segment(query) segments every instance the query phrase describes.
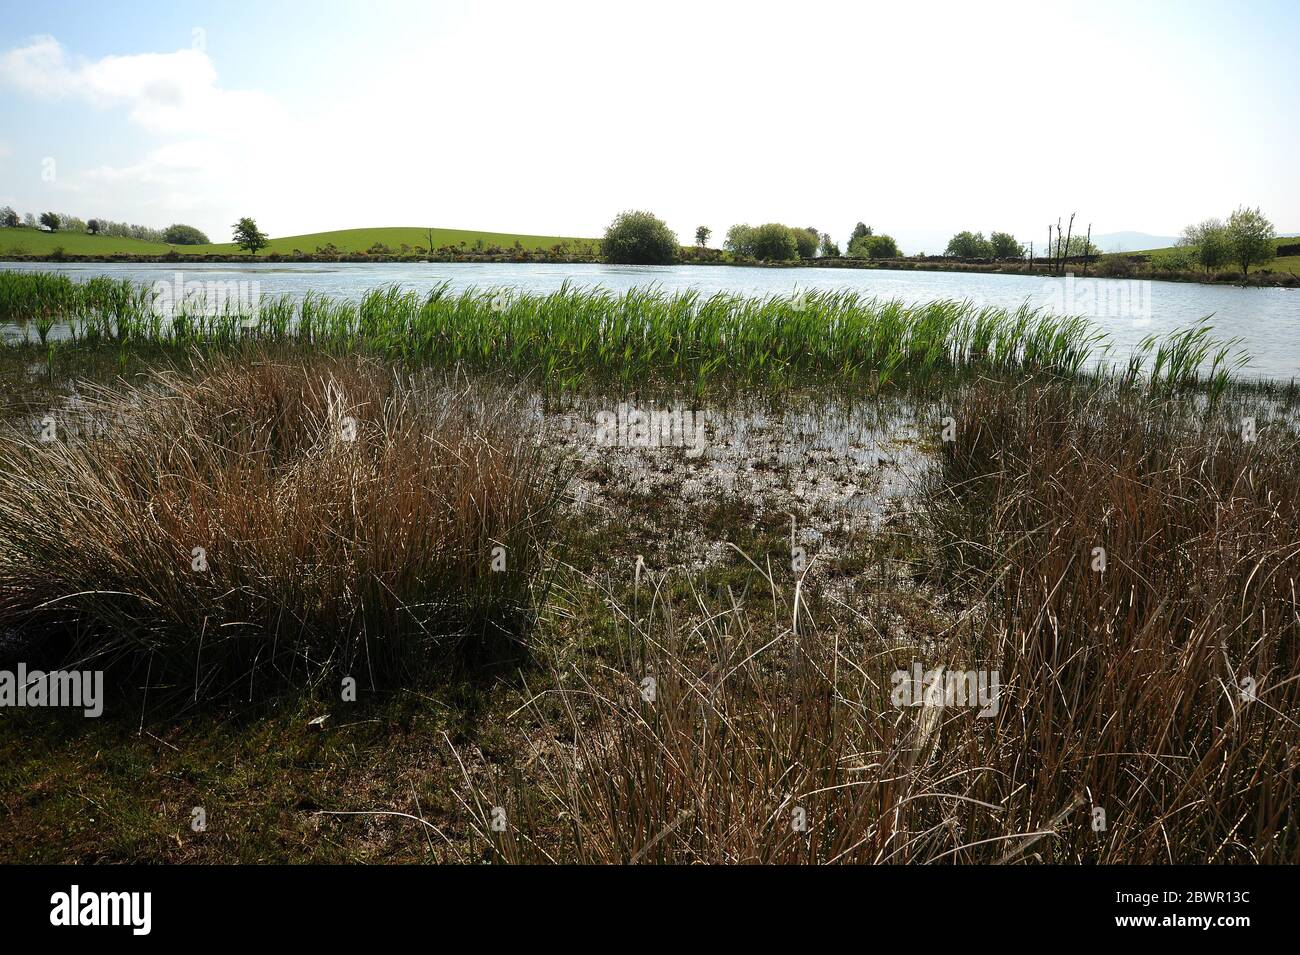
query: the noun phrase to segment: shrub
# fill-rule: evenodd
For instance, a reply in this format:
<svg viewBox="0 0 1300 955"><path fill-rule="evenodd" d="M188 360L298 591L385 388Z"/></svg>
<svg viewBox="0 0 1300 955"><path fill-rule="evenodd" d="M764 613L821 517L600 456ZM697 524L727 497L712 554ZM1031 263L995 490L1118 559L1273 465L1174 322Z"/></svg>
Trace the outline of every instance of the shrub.
<svg viewBox="0 0 1300 955"><path fill-rule="evenodd" d="M973 233L969 231L962 231L953 236L946 248L945 255L963 258L993 258L993 248L989 241L984 238L982 232Z"/></svg>
<svg viewBox="0 0 1300 955"><path fill-rule="evenodd" d="M800 253L795 231L789 227L778 223L767 223L753 229L751 237L751 255L755 258L766 261L788 261L799 257Z"/></svg>
<svg viewBox="0 0 1300 955"><path fill-rule="evenodd" d="M849 245L848 254L853 257L876 259L898 258L900 254L896 242L890 235L868 235L856 238Z"/></svg>
<svg viewBox="0 0 1300 955"><path fill-rule="evenodd" d="M1150 260L1152 267L1156 269L1170 271L1187 271L1195 268L1198 261L1196 253L1191 249L1183 247L1177 247L1152 253Z"/></svg>
<svg viewBox="0 0 1300 955"><path fill-rule="evenodd" d="M202 245L211 244L207 235L195 227L183 224L173 224L166 229L163 234L163 240L169 244L182 245Z"/></svg>
<svg viewBox="0 0 1300 955"><path fill-rule="evenodd" d="M189 375L155 372L143 384L91 391L79 416L60 422L60 440L44 443L10 426L0 436L0 611L0 627L18 627L48 649L65 638L77 660L150 659L155 677L170 669L201 690L316 677L332 671L378 680L426 663L434 649L456 647L478 651L523 631L556 490L519 413L484 392L414 381L368 360L313 360L305 364L217 360ZM505 547L505 570L493 571L493 546Z"/></svg>
<svg viewBox="0 0 1300 955"><path fill-rule="evenodd" d="M1096 275L1103 277L1128 277L1134 273L1134 264L1129 256L1122 254L1108 254L1100 257L1096 265Z"/></svg>
<svg viewBox="0 0 1300 955"><path fill-rule="evenodd" d="M678 249L677 238L664 222L647 211L626 211L617 216L607 229L602 244L602 255L608 263L661 265L673 263L677 259Z"/></svg>

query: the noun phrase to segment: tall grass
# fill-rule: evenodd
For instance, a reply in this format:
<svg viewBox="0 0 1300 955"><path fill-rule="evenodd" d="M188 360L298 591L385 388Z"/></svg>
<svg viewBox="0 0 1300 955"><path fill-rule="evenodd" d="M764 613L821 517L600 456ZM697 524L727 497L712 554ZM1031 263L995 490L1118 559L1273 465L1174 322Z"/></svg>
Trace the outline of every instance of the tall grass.
<svg viewBox="0 0 1300 955"><path fill-rule="evenodd" d="M315 293L296 300L284 295L260 302L256 308L192 296L160 316L150 289L105 281L76 285L60 275L0 272L0 320L13 322L54 315L74 340L215 347L251 340L296 341L329 351L356 350L466 368L506 368L537 376L557 389L593 375L627 383L659 380L690 384L716 379L793 384L812 377L883 385L897 379L924 380L938 373L975 369L1001 371L1017 369L1073 374L1086 366L1104 348L1104 336L1079 318L1061 317L1027 307L1007 311L944 300L918 305L878 300L847 289L758 298L722 293L704 297L693 291L670 293L654 288L635 288L623 293L566 286L550 294L470 289L454 293L446 283L423 295L394 285L372 290L355 302L333 300Z"/></svg>
<svg viewBox="0 0 1300 955"><path fill-rule="evenodd" d="M1028 820L1048 820L1072 795L1105 810L1111 824L1102 834L1080 829L1057 841L1051 857L1130 862L1297 861L1300 857L1300 779L1295 772L1300 710L1300 472L1295 467L1300 441L1293 422L1272 402L1225 403L1211 413L1199 402L1164 400L1121 384L1084 388L1028 382L979 384L961 400L956 441L943 445L944 482L928 508L944 542L948 586L988 594L987 614L974 638L1001 661L1005 679L1016 688L1016 706L1001 716L997 729L1013 740L995 764L1004 773L976 794ZM1257 420L1257 436L1241 425L1246 415Z"/></svg>
<svg viewBox="0 0 1300 955"><path fill-rule="evenodd" d="M122 656L168 678L183 673L200 690L315 679L327 672L350 674L363 684L410 672L442 650L498 648L527 629L558 487L552 470L542 462L526 416L513 413L509 396L417 380L370 361L320 359L292 364L231 361L217 357L184 374L156 371L139 384L89 388L83 403L55 416L55 440L42 440L26 426L6 424L0 439L0 628L15 627L36 641L36 653L70 643L71 657L106 664Z"/></svg>
<svg viewBox="0 0 1300 955"><path fill-rule="evenodd" d="M612 660L582 676L564 659L529 697L530 770L468 782L465 808L481 841L499 861L987 863L1294 863L1300 860L1300 602L1300 475L1294 464L1300 445L1294 426L1261 416L1257 441L1243 441L1236 417L1208 419L1113 380L1094 387L982 380L969 389L926 507L932 568L962 612L936 636L921 627L875 627L875 618L820 601L809 582L763 573L772 605L691 591L685 608L667 586L613 608L620 639ZM981 718L974 707L897 707L891 699L891 674L915 661L952 670L998 669L1002 688L996 713ZM502 806L511 824L501 832L489 825L490 806ZM1096 546L1106 550L1105 569L1095 569Z"/></svg>

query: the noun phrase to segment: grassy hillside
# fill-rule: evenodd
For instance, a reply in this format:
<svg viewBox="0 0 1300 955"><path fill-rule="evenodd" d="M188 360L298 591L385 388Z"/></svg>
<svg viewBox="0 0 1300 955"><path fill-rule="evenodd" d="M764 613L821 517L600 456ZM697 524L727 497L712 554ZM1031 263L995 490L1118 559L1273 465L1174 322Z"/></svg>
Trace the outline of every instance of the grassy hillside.
<svg viewBox="0 0 1300 955"><path fill-rule="evenodd" d="M233 243L216 243L207 245L175 246L132 239L65 232L52 233L28 228L0 229L0 255L9 254L47 255L61 247L69 256L126 254L160 255L172 250L182 254L233 254L239 251ZM427 249L430 230L418 227L382 227L378 228L340 230L272 239L269 247L258 254L265 255L269 252L291 253L296 249L309 254L332 243L340 252L364 252L379 242L398 253L404 243L414 250ZM485 247L513 248L516 242L527 250L547 250L560 243L567 243L573 253L592 250L597 240L571 237L513 234L451 229L431 229L434 247L453 246L473 250L480 243Z"/></svg>
<svg viewBox="0 0 1300 955"><path fill-rule="evenodd" d="M1289 256L1276 258L1262 267L1277 272L1288 272L1292 274L1300 275L1300 256ZM1175 247L1164 247L1164 248L1144 250L1125 254L1150 256L1165 252L1173 251ZM1300 237L1294 236L1280 237L1274 241L1276 245L1293 244L1300 242ZM1251 271L1255 272L1260 266L1252 266ZM1239 266L1236 271L1240 271Z"/></svg>
<svg viewBox="0 0 1300 955"><path fill-rule="evenodd" d="M168 245L125 238L109 237L67 232L52 233L22 227L0 229L0 255L22 254L47 255L60 247L69 255L99 254L104 255L124 253L146 255L165 254L168 250ZM191 248L212 248L207 246Z"/></svg>

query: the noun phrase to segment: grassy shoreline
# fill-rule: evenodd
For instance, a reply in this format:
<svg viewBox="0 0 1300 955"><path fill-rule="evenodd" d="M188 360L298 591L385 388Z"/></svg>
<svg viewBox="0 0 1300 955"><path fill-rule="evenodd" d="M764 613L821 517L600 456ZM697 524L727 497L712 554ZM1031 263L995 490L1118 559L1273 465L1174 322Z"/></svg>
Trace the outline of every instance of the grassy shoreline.
<svg viewBox="0 0 1300 955"><path fill-rule="evenodd" d="M111 694L102 720L63 711L0 708L0 857L27 862L631 862L1102 863L1299 861L1300 633L1293 586L1300 535L1300 395L1292 384L1246 384L1195 370L1221 350L1206 330L1154 344L1143 367L1096 375L1082 365L1097 342L1086 324L938 303L911 309L838 294L795 300L565 293L500 300L492 291L423 297L388 289L350 307L323 299L299 313L269 310L248 330L237 313L190 315L181 335L166 335L130 285L2 284L9 318L77 323L76 341L0 347L0 528L0 584L0 618L28 642L0 639L0 668L39 652L46 666L103 653ZM501 617L481 599L504 500L543 489L550 467L563 477L553 512L520 523L531 560L512 578L511 603L528 609L499 654L445 650ZM914 665L1001 673L998 711L896 704L890 680ZM354 652L400 638L416 651L399 667L371 667ZM210 577L191 571L192 542L210 543ZM627 424L628 408L660 415L649 430ZM358 443L338 443L342 419L356 419ZM340 694L342 676L357 676L356 697ZM47 416L58 437L39 440Z"/></svg>
<svg viewBox="0 0 1300 955"><path fill-rule="evenodd" d="M262 256L179 253L140 255L119 254L101 255L0 255L0 266L5 262L76 263L166 265L193 263L243 265L254 263L298 264L322 263L421 264L607 264L600 255L563 252L498 251L477 253L438 250L434 253L378 254L365 253L296 255L277 253ZM780 262L733 258L722 252L684 248L682 257L673 265L706 265L781 269L800 268L955 272L976 274L1057 277L1057 273L1048 264L994 263L967 263L915 258L891 259L815 258ZM1068 264L1067 269L1080 277L1115 280L1139 280L1250 287L1300 288L1300 276L1293 268L1282 272L1261 268L1244 277L1229 270L1208 275L1200 270L1175 271L1153 268L1148 263L1131 261L1106 268L1104 261L1084 267L1082 262ZM1132 258L1118 255L1117 260Z"/></svg>

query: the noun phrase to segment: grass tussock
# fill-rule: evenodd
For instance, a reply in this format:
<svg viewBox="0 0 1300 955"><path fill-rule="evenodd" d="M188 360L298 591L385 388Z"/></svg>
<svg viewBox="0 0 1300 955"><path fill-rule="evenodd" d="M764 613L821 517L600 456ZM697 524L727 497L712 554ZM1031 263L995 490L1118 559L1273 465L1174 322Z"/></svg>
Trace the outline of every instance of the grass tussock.
<svg viewBox="0 0 1300 955"><path fill-rule="evenodd" d="M688 614L664 603L617 610L622 651L616 664L584 678L561 662L533 701L538 782L501 777L466 800L481 840L500 861L990 863L1275 863L1300 861L1300 655L1300 603L1300 479L1294 466L1300 441L1286 419L1261 417L1256 441L1242 440L1239 418L1217 417L1118 383L1085 390L1056 384L983 382L964 396L956 441L944 447L942 468L926 508L933 540L927 564L966 608L937 638L907 626L887 635L844 607L809 610L816 595L771 583L772 615L698 597ZM896 706L892 674L915 662L952 671L998 670L1001 687L995 714L984 716L974 706ZM484 807L503 806L513 825L494 832ZM656 679L654 700L643 694L645 676Z"/></svg>
<svg viewBox="0 0 1300 955"><path fill-rule="evenodd" d="M989 594L988 617L976 637L999 656L1019 699L999 724L1015 732L1018 769L998 792L1031 819L1046 819L1071 791L1108 810L1110 833L1090 849L1085 836L1074 839L1066 856L1120 862L1296 862L1300 853L1295 807L1300 799L1300 654L1300 612L1295 581L1300 574L1300 444L1292 415L1270 402L1227 402L1212 410L1195 401L1160 401L1131 388L1075 388L1030 382L1017 386L984 384L963 397L957 440L944 446L945 490L931 504L954 576Z"/></svg>
<svg viewBox="0 0 1300 955"><path fill-rule="evenodd" d="M102 664L124 656L158 674L185 673L195 692L287 680L309 681L327 672L350 674L363 686L409 670L442 646L483 649L527 627L559 481L542 461L526 415L504 395L411 377L370 361L317 359L298 363L238 362L216 358L184 374L156 371L137 384L90 387L83 399L51 418L55 431L10 422L0 435L0 625L19 629L40 647L70 642L72 657Z"/></svg>
<svg viewBox="0 0 1300 955"><path fill-rule="evenodd" d="M506 777L475 791L465 806L476 817L474 829L497 862L774 864L969 861L989 858L989 848L960 850L972 831L1007 831L1006 813L970 801L967 762L981 731L970 713L949 721L946 739L969 738L962 748L939 747L940 722L932 709L919 718L890 706L890 672L915 656L916 648L881 648L816 629L800 593L777 587L770 596L783 615L755 614L736 601L718 604L695 591L694 606L683 613L656 599L643 615L620 606L622 659L608 669L587 678L560 664L533 701L535 778L526 784ZM488 808L501 806L512 825L494 832Z"/></svg>

